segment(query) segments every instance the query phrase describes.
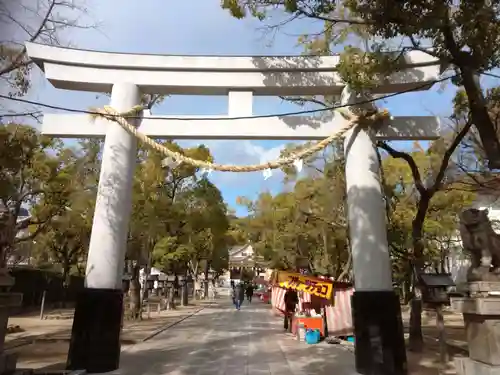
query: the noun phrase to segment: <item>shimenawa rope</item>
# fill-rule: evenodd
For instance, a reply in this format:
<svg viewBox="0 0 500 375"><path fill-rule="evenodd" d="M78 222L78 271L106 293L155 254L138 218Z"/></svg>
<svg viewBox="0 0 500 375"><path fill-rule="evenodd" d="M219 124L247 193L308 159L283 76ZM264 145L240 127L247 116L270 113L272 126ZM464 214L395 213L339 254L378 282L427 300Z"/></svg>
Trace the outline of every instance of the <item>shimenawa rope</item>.
<svg viewBox="0 0 500 375"><path fill-rule="evenodd" d="M341 114L348 120L344 126L328 137L306 148L287 156L274 161L253 165L248 165L244 166L219 164L191 158L171 150L142 133L133 125L127 121L127 117L136 116L145 109L143 106L135 106L129 111L120 113L110 106L105 106L101 109L91 109L95 113L91 115L94 120L99 116L112 121L116 122L128 132L146 145L180 163L186 163L199 168L210 170L228 172L248 172L261 171L269 169L276 169L286 165L292 164L297 160L304 159L321 150L328 146L331 142L341 137L348 131L355 126L361 126L388 118L390 113L386 110L367 116L358 116L351 113L342 112Z"/></svg>

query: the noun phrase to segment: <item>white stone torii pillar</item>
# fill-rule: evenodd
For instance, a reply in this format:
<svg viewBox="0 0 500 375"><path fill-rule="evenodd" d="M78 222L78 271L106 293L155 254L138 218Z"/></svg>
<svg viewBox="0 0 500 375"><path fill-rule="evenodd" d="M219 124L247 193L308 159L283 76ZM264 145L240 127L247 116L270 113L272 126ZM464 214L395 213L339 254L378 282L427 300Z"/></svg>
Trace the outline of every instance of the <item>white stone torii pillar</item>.
<svg viewBox="0 0 500 375"><path fill-rule="evenodd" d="M343 95L343 103L355 103L355 95L350 94L334 69L339 60L337 56L319 57L251 57L138 55L74 50L27 43L28 54L45 72L46 77L56 88L100 92L112 92L111 105L119 110L126 110L138 103L140 93L207 95L229 95L228 117L251 116L253 95L295 96L300 95ZM372 135L365 130L348 132L345 143L347 198L356 292L353 298L353 312L356 336L356 368L362 374L400 375L405 373L406 361L399 303L392 289L390 259L388 254L384 211L378 174L378 165L373 138L388 140L436 139L440 132L438 119L434 117L403 117L388 121ZM106 137L86 273L86 286L77 302L68 362L69 369L84 369L94 373L111 371L119 367L120 345L119 341L122 312L121 280L131 203L131 184L135 161L136 141L115 123L102 119L91 122L88 115L45 114L42 129L43 134L56 137L73 138ZM305 116L220 120L184 121L167 117L161 119L144 117L138 124L140 131L153 138L176 139L257 139L316 140L326 138L348 121L332 111L330 118L320 120ZM378 86L373 93L380 94L412 89L422 90L431 86L439 74L439 64L435 59L421 52L412 52L405 56L406 70L391 77L391 83Z"/></svg>
<svg viewBox="0 0 500 375"><path fill-rule="evenodd" d="M100 174L86 268L85 287L77 302L67 365L69 369L80 369L84 367L89 372L104 372L111 371L119 367L120 350L120 335L122 320L116 318L122 316L123 304L122 282L131 210L133 177L137 158L137 140L116 123L108 125L103 151ZM117 83L112 86L110 105L120 111L126 111L140 103L141 95L139 87L129 83ZM101 339L87 341L85 337L97 337ZM139 120L130 120L137 125Z"/></svg>
<svg viewBox="0 0 500 375"><path fill-rule="evenodd" d="M93 220L92 234L89 246L89 253L87 261L85 287L92 288L121 289L127 239L131 209L131 205L125 202L131 202L133 178L137 156L137 140L118 124L109 124L104 145L99 181L98 192ZM134 84L121 83L113 85L110 105L120 111L125 111L139 104L141 98L140 89ZM120 252L110 250L120 248ZM131 120L137 124L139 120Z"/></svg>
<svg viewBox="0 0 500 375"><path fill-rule="evenodd" d="M393 289L391 260L388 246L385 207L380 179L380 164L375 142L376 129L365 129L357 127L347 132L344 141L345 164L349 234L353 265L355 290L351 300L351 304L356 342L356 369L360 374L373 375L392 374L397 375L404 374L406 370L406 353L400 303L399 298ZM367 95L358 95L346 87L342 93L341 104L352 104L355 110L355 103L369 99Z"/></svg>

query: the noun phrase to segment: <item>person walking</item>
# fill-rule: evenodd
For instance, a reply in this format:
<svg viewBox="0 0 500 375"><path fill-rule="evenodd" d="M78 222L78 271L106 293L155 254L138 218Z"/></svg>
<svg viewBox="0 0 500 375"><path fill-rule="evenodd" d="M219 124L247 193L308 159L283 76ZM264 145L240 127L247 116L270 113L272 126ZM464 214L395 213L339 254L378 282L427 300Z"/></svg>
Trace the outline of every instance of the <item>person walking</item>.
<svg viewBox="0 0 500 375"><path fill-rule="evenodd" d="M286 332L292 332L292 319L297 305L299 301L297 291L290 288L286 290L284 297L285 308L284 317L284 328Z"/></svg>
<svg viewBox="0 0 500 375"><path fill-rule="evenodd" d="M244 288L242 284L238 284L235 289L235 305L237 310L240 310L245 296L245 292Z"/></svg>
<svg viewBox="0 0 500 375"><path fill-rule="evenodd" d="M253 294L254 292L254 287L250 282L246 288L246 294L247 300L250 304L252 301Z"/></svg>
<svg viewBox="0 0 500 375"><path fill-rule="evenodd" d="M236 292L235 287L234 285L231 289L231 296L233 305L236 306Z"/></svg>

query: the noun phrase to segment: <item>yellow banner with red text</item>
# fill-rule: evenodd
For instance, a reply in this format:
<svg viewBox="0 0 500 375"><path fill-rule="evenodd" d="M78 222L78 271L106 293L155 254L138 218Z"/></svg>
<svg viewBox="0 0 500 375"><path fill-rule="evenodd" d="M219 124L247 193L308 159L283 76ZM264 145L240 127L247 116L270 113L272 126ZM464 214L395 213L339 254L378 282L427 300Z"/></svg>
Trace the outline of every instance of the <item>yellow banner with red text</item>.
<svg viewBox="0 0 500 375"><path fill-rule="evenodd" d="M285 271L278 271L275 275L274 282L283 288L289 288L314 295L318 297L330 300L332 299L333 291L333 284L330 280L325 280L310 276L299 274L301 273L293 273Z"/></svg>

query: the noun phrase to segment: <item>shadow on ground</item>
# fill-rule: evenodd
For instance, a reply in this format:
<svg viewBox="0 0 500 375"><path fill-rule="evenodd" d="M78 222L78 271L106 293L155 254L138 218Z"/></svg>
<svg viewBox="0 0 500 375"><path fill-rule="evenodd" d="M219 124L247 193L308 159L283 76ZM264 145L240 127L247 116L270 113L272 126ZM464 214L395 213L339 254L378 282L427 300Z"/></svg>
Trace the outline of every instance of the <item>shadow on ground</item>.
<svg viewBox="0 0 500 375"><path fill-rule="evenodd" d="M244 306L241 311L235 311L230 308L220 308L208 309L176 326L176 328L147 343L139 345L123 354L120 369L112 374L129 375L142 374L153 375L174 374L190 375L194 374L201 375L265 374L288 375L292 373L321 375L322 374L354 375L353 362L353 355L344 349L326 344L309 346L283 334L282 322L272 316L268 305L257 304L250 306Z"/></svg>
<svg viewBox="0 0 500 375"><path fill-rule="evenodd" d="M18 342L11 341L8 351L17 353L19 358L20 365L24 368L33 368L47 370L62 370L65 368L70 339L68 328L47 335L37 335L17 340ZM174 326L179 320L188 316L166 316L157 319L145 320L135 323L131 322L126 331L121 338L122 350L127 350L131 346L139 343L159 329L165 328L170 326ZM203 307L209 315L213 310L212 304ZM186 313L194 313L198 310L194 309ZM18 344L14 348L12 344Z"/></svg>
<svg viewBox="0 0 500 375"><path fill-rule="evenodd" d="M269 305L255 304L251 306L246 306L238 312L226 307L209 306L198 314L182 322L147 342L127 348L122 354L120 369L111 373L117 375L134 375L138 374L151 375L232 375L236 374L263 375L314 375L355 375L354 356L351 348L323 343L316 345L307 345L283 334L281 319L271 316ZM408 353L410 374L427 375L437 375L439 371L439 355L435 344L430 342L424 354ZM48 366L44 370L62 369L65 363L61 363L57 366ZM452 358L457 353L449 353ZM454 373L450 370L444 373Z"/></svg>

